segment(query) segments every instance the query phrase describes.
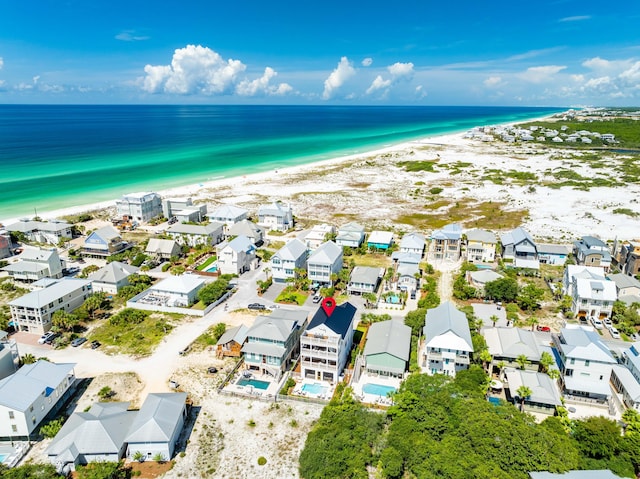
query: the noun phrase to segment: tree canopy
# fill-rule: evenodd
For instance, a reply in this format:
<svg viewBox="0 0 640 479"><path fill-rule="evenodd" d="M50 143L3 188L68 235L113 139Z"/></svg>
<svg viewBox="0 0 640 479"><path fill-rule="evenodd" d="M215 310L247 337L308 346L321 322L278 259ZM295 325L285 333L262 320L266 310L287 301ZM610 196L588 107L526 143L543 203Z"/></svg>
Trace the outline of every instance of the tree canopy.
<svg viewBox="0 0 640 479"><path fill-rule="evenodd" d="M198 299L208 306L209 304L213 303L219 299L227 292L228 288L228 280L220 278L215 281L204 286L198 291Z"/></svg>

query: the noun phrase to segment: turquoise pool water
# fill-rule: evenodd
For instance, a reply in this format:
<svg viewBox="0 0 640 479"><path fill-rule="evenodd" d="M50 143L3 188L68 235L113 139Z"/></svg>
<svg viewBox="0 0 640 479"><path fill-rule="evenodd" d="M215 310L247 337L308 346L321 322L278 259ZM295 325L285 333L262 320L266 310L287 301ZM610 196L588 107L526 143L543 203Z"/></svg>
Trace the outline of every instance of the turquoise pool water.
<svg viewBox="0 0 640 479"><path fill-rule="evenodd" d="M500 405L501 401L500 398L496 397L489 397L488 400L491 403L495 405Z"/></svg>
<svg viewBox="0 0 640 479"><path fill-rule="evenodd" d="M7 455L5 454L0 454L0 464L2 464L5 460L7 457Z"/></svg>
<svg viewBox="0 0 640 479"><path fill-rule="evenodd" d="M265 390L269 387L270 383L268 382L252 379L241 378L236 384L239 386L252 386L258 389Z"/></svg>
<svg viewBox="0 0 640 479"><path fill-rule="evenodd" d="M206 272L213 272L211 273L217 272L217 265L216 265L212 266L213 267L207 269Z"/></svg>
<svg viewBox="0 0 640 479"><path fill-rule="evenodd" d="M377 395L382 397L386 397L389 392L396 392L396 388L390 386L380 385L372 383L368 383L363 385L363 392L369 394Z"/></svg>
<svg viewBox="0 0 640 479"><path fill-rule="evenodd" d="M302 386L301 390L310 394L319 395L323 395L327 393L328 391L328 387L321 385L323 384L317 383L306 383Z"/></svg>

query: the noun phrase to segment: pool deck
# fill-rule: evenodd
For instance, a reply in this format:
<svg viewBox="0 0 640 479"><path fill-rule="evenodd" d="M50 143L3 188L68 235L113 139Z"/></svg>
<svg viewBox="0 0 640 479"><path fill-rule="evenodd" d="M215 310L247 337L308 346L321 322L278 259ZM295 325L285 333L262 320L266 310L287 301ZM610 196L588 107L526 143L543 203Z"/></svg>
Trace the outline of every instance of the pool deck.
<svg viewBox="0 0 640 479"><path fill-rule="evenodd" d="M392 405L394 403L390 398L364 392L362 387L366 384L376 384L378 385L392 387L397 390L400 386L401 382L399 378L384 376L374 376L363 372L358 381L358 382L351 383L356 396L360 401L366 404L374 404L386 406Z"/></svg>
<svg viewBox="0 0 640 479"><path fill-rule="evenodd" d="M293 390L293 395L304 397L308 397L317 399L330 400L333 396L336 387L327 381L308 379L305 378L297 383ZM320 384L323 388L327 389L319 394L315 394L308 391L303 390L304 385L311 385L313 384Z"/></svg>
<svg viewBox="0 0 640 479"><path fill-rule="evenodd" d="M268 397L272 397L279 393L279 383L275 381L273 377L268 375L258 374L252 372L250 376L245 377L242 370L235 375L233 379L224 389L231 392L243 395L261 397L261 396ZM236 384L242 379L252 379L269 383L269 386L264 390L251 385L240 385Z"/></svg>
<svg viewBox="0 0 640 479"><path fill-rule="evenodd" d="M4 442L0 444L0 455L6 456L2 464L9 467L15 467L22 458L28 451L30 447L29 442Z"/></svg>

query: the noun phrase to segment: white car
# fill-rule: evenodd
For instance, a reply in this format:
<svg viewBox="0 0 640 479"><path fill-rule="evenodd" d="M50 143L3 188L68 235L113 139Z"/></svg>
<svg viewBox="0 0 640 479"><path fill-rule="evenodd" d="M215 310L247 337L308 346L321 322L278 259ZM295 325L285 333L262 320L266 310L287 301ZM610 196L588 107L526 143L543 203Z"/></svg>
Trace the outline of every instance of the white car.
<svg viewBox="0 0 640 479"><path fill-rule="evenodd" d="M609 327L608 328L612 326L612 322L610 318L605 318L603 322L605 326Z"/></svg>
<svg viewBox="0 0 640 479"><path fill-rule="evenodd" d="M41 344L45 344L46 341L56 333L51 332L47 332L38 339L38 343Z"/></svg>
<svg viewBox="0 0 640 479"><path fill-rule="evenodd" d="M596 318L591 318L591 321L593 325L596 329L601 330L604 328L602 321Z"/></svg>
<svg viewBox="0 0 640 479"><path fill-rule="evenodd" d="M620 339L621 335L620 337L619 331L614 327L612 326L610 327L609 328L610 333L613 339Z"/></svg>

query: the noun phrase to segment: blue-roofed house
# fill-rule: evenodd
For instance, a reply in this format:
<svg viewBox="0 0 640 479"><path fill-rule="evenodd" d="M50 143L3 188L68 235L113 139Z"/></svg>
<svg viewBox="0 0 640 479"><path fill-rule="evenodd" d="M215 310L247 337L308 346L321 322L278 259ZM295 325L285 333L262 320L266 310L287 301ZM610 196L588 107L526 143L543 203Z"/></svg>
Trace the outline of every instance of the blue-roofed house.
<svg viewBox="0 0 640 479"><path fill-rule="evenodd" d="M522 268L539 269L538 249L536 243L528 232L522 228L519 227L511 231L503 234L500 238L503 259L513 261L513 265L518 268Z"/></svg>
<svg viewBox="0 0 640 479"><path fill-rule="evenodd" d="M35 363L23 366L13 374L0 381L0 417L4 418L0 422L0 438L11 440L26 439L32 436L45 417L54 414L68 398L72 390L75 380L74 370L75 364L57 364L44 360L40 360Z"/></svg>
<svg viewBox="0 0 640 479"><path fill-rule="evenodd" d="M618 363L609 349L601 340L599 334L589 327L584 327L576 325L568 325L562 328L558 336L553 336L555 360L562 374L561 381L565 394L581 397L586 397L602 402L606 402L612 393L609 383L613 366Z"/></svg>
<svg viewBox="0 0 640 479"><path fill-rule="evenodd" d="M612 372L612 383L618 392L622 394L624 404L628 407L640 411L640 342L635 342L629 348L622 351L622 365L614 365Z"/></svg>
<svg viewBox="0 0 640 479"><path fill-rule="evenodd" d="M569 246L554 244L545 244L541 243L537 245L538 253L538 259L541 264L558 265L564 265L568 257L571 252Z"/></svg>
<svg viewBox="0 0 640 479"><path fill-rule="evenodd" d="M456 261L460 258L461 247L462 229L459 224L447 224L442 229L433 231L430 238L429 258L432 260L447 260Z"/></svg>
<svg viewBox="0 0 640 479"><path fill-rule="evenodd" d="M456 308L452 302L448 301L435 308L429 309L425 317L425 324L423 331L425 338L425 345L421 360L422 371L430 375L441 374L455 376L458 371L469 368L470 356L473 352L473 347L469 325L465 314Z"/></svg>
<svg viewBox="0 0 640 479"><path fill-rule="evenodd" d="M300 339L301 350L300 361L302 377L310 378L332 382L337 382L347 362L353 341L355 315L358 310L351 303L347 302L335 307L331 315L328 315L322 307L318 308Z"/></svg>
<svg viewBox="0 0 640 479"><path fill-rule="evenodd" d="M264 226L267 231L273 230L283 232L287 231L294 226L294 223L292 209L290 205L286 205L280 202L273 202L275 203L260 206L258 210L258 224Z"/></svg>
<svg viewBox="0 0 640 479"><path fill-rule="evenodd" d="M218 271L222 274L235 274L239 275L251 269L255 265L256 259L256 248L252 240L245 236L238 236L229 242L225 242L218 246Z"/></svg>
<svg viewBox="0 0 640 479"><path fill-rule="evenodd" d="M609 271L611 263L611 254L609 248L606 243L599 239L592 236L585 236L573 243L573 251L577 265L594 266L598 266L603 268L607 272Z"/></svg>

